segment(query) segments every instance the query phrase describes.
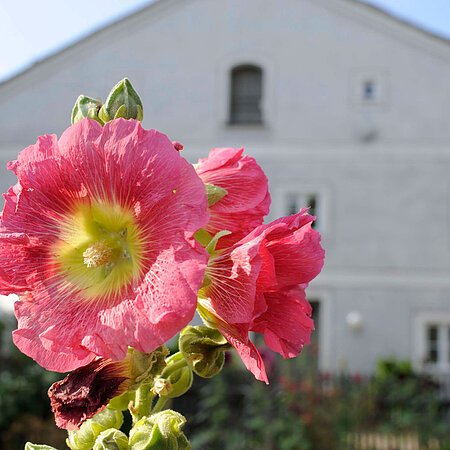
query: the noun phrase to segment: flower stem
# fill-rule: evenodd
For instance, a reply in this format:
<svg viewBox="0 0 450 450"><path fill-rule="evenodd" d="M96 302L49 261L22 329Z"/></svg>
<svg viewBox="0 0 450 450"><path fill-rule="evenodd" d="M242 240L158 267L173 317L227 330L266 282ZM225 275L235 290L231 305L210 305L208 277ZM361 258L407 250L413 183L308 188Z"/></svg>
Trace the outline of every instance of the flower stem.
<svg viewBox="0 0 450 450"><path fill-rule="evenodd" d="M137 390L133 409L130 410L133 417L133 423L136 423L139 419L150 414L151 406L154 395L151 394L151 385L143 382Z"/></svg>
<svg viewBox="0 0 450 450"><path fill-rule="evenodd" d="M187 364L186 360L183 358L178 361L174 362L169 365L163 370L162 375L164 377L168 379L169 375L186 366ZM177 356L179 352L178 351Z"/></svg>
<svg viewBox="0 0 450 450"><path fill-rule="evenodd" d="M158 412L160 412L164 407L168 400L168 398L166 397L160 397L157 401L151 412L152 414Z"/></svg>

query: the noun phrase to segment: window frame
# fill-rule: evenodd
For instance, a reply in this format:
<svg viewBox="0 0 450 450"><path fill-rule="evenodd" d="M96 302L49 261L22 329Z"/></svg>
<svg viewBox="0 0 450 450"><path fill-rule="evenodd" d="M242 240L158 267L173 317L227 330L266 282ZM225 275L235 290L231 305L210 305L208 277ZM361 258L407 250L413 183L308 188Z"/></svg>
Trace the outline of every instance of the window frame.
<svg viewBox="0 0 450 450"><path fill-rule="evenodd" d="M414 365L417 370L437 375L446 374L450 374L450 311L436 311L434 312L422 312L417 315L415 321L415 343L414 347L415 351L413 358ZM430 326L437 326L437 346L438 354L436 363L427 361L429 347L428 332Z"/></svg>

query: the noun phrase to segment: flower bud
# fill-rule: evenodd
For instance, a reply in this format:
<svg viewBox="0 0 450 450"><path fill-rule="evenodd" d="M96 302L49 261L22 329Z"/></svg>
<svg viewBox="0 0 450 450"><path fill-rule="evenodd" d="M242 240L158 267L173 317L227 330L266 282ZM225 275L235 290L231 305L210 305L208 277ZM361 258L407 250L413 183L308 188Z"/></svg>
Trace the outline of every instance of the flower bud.
<svg viewBox="0 0 450 450"><path fill-rule="evenodd" d="M95 442L98 435L103 431L113 428L120 428L123 422L123 414L119 411L106 408L91 419L87 420L81 425L80 429L68 432L68 438L66 442L69 448L73 450L91 450Z"/></svg>
<svg viewBox="0 0 450 450"><path fill-rule="evenodd" d="M190 450L190 445L188 440L181 430L187 420L180 414L171 410L164 410L164 411L154 414L149 417L144 417L137 422L130 432L129 447L130 450Z"/></svg>
<svg viewBox="0 0 450 450"><path fill-rule="evenodd" d="M120 118L131 119L136 119L142 121L143 117L143 106L139 96L128 79L125 78L115 85L109 94L104 104L101 108L99 114L100 119L105 123L114 119Z"/></svg>
<svg viewBox="0 0 450 450"><path fill-rule="evenodd" d="M174 398L181 396L189 390L193 382L193 374L191 369L187 364L182 354L178 352L166 359L166 368L162 371L160 380L165 380L166 389L157 394L161 397ZM157 385L155 389L159 389Z"/></svg>
<svg viewBox="0 0 450 450"><path fill-rule="evenodd" d="M124 433L119 430L111 428L100 433L96 440L92 450L128 450L128 437Z"/></svg>
<svg viewBox="0 0 450 450"><path fill-rule="evenodd" d="M43 444L33 444L29 442L27 442L25 446L24 450L58 450L53 447Z"/></svg>
<svg viewBox="0 0 450 450"><path fill-rule="evenodd" d="M103 126L103 120L99 119L98 114L102 104L100 100L94 99L84 95L80 95L76 101L72 111L71 119L71 123L74 124L85 118L90 118L95 120Z"/></svg>
<svg viewBox="0 0 450 450"><path fill-rule="evenodd" d="M221 370L225 362L224 352L232 347L218 330L204 326L188 326L181 332L179 340L179 347L185 359L195 373L201 377L206 378L210 378L218 374Z"/></svg>

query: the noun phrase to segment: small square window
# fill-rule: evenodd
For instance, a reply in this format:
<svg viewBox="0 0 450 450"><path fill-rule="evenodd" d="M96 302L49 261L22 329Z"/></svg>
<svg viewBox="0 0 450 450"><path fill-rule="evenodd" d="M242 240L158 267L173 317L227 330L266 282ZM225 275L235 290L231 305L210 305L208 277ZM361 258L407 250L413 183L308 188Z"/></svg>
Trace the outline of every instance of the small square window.
<svg viewBox="0 0 450 450"><path fill-rule="evenodd" d="M350 81L349 92L352 104L356 106L368 107L372 108L387 105L389 95L388 76L384 69L377 68L371 69L357 69L351 72Z"/></svg>
<svg viewBox="0 0 450 450"><path fill-rule="evenodd" d="M377 95L377 86L374 80L364 80L362 87L362 91L363 99L367 101L371 101L376 99Z"/></svg>

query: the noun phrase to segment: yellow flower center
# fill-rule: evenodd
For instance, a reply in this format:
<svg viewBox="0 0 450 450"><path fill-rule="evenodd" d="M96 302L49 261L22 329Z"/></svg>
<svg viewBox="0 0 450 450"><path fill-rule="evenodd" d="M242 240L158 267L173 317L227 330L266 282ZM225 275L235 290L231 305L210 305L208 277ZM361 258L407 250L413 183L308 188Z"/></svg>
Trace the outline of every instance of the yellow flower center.
<svg viewBox="0 0 450 450"><path fill-rule="evenodd" d="M138 278L141 274L144 244L142 234L137 225L133 213L119 205L97 201L90 204L80 203L74 208L72 213L60 222L59 239L53 249L58 270L62 275L67 289L77 291L82 291L83 296L89 299L99 297L109 297L119 294L122 289Z"/></svg>

